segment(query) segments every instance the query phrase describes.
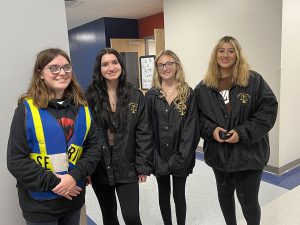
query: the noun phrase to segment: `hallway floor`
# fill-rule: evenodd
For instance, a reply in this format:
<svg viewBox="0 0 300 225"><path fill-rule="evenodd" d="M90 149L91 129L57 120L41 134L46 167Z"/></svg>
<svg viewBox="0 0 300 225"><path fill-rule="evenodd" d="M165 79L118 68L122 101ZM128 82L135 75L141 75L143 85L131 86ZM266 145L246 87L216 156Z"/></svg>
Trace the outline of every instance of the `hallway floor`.
<svg viewBox="0 0 300 225"><path fill-rule="evenodd" d="M259 197L262 210L262 216L261 225L300 225L300 167L299 167L281 176L277 176L269 173L264 173L261 184ZM186 188L187 210L187 216L186 225L225 225L225 223L218 202L215 181L212 169L206 165L203 161L202 153L197 153L197 159L193 174L188 177ZM143 225L163 225L158 204L158 194L156 180L153 174L147 182L140 185L140 212ZM102 221L101 212L95 195L90 185L87 189L86 200L86 210L88 217L88 225L101 225ZM238 201L236 200L237 219L240 225L246 225ZM118 214L121 225L125 225L122 219L120 208L118 208ZM174 210L174 204L172 201L173 224L176 225Z"/></svg>

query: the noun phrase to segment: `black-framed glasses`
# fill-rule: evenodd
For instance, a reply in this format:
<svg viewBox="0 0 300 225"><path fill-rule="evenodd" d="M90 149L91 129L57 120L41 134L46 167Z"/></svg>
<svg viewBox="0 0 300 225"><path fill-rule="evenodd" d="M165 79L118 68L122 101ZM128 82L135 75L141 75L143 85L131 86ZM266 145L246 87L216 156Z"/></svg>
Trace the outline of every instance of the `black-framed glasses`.
<svg viewBox="0 0 300 225"><path fill-rule="evenodd" d="M62 66L56 65L51 65L48 67L45 68L48 69L52 72L51 73L55 74L59 74L61 70L62 69L63 69L65 73L69 73L72 72L72 67L70 64L66 64Z"/></svg>
<svg viewBox="0 0 300 225"><path fill-rule="evenodd" d="M159 70L163 70L164 67L166 67L166 69L170 69L173 65L174 64L176 63L172 61L169 61L163 64L161 63L157 64L158 71Z"/></svg>

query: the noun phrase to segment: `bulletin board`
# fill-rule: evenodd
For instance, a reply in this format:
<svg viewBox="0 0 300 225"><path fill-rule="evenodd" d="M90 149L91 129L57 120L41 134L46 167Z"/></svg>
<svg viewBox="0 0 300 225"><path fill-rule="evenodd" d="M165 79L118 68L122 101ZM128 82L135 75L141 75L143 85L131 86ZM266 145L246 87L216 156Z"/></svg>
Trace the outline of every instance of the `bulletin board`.
<svg viewBox="0 0 300 225"><path fill-rule="evenodd" d="M141 56L140 59L140 73L141 89L144 90L149 90L152 86L152 79L154 71L155 61L155 55L150 55L146 56Z"/></svg>

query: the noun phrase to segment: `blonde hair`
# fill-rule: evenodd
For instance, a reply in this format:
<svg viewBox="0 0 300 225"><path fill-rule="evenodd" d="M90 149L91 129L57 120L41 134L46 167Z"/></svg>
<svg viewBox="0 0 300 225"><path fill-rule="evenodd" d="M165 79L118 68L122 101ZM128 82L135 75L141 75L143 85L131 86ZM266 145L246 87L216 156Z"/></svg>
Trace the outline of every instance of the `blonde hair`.
<svg viewBox="0 0 300 225"><path fill-rule="evenodd" d="M37 55L30 84L26 93L24 94L18 99L18 103L20 103L26 98L31 98L34 104L39 108L47 108L49 102L54 94L53 90L49 89L45 83L40 77L42 71L46 65L59 55L63 56L67 61L71 64L70 58L69 58L68 54L60 49L56 48L50 48L42 51ZM83 92L80 87L75 77L75 75L72 70L72 77L70 83L64 92L64 97L72 97L74 104L77 105L81 104L83 105L87 105Z"/></svg>
<svg viewBox="0 0 300 225"><path fill-rule="evenodd" d="M155 60L155 68L153 76L152 86L159 89L162 89L162 79L158 71L157 62L160 58L161 57L165 55L172 57L176 65L176 72L175 76L176 84L177 84L176 89L178 94L174 100L174 102L176 106L179 110L180 112L185 113L187 108L186 103L186 101L190 94L190 90L188 85L185 80L185 76L182 65L178 57L173 51L169 50L164 50L159 53Z"/></svg>
<svg viewBox="0 0 300 225"><path fill-rule="evenodd" d="M214 48L211 54L211 57L208 69L203 80L203 84L204 84L209 87L219 88L218 87L218 82L220 75L220 68L217 62L217 53L219 48L225 43L230 43L233 47L235 49L236 55L236 61L233 66L231 73L232 81L242 87L246 87L248 85L249 75L249 71L250 67L246 60L244 54L240 45L236 39L230 36L223 36L218 42Z"/></svg>

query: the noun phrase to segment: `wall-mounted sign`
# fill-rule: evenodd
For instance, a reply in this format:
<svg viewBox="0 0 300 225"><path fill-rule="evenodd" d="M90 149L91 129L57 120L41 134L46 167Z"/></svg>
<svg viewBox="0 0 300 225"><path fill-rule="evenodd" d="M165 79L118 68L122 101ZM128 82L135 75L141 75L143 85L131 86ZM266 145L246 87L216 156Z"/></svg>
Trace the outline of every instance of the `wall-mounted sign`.
<svg viewBox="0 0 300 225"><path fill-rule="evenodd" d="M141 79L140 77L141 85L141 89L145 90L149 90L152 86L152 79L154 71L155 61L155 55L149 55L147 56L141 56L140 59L140 66L141 74L140 72Z"/></svg>

